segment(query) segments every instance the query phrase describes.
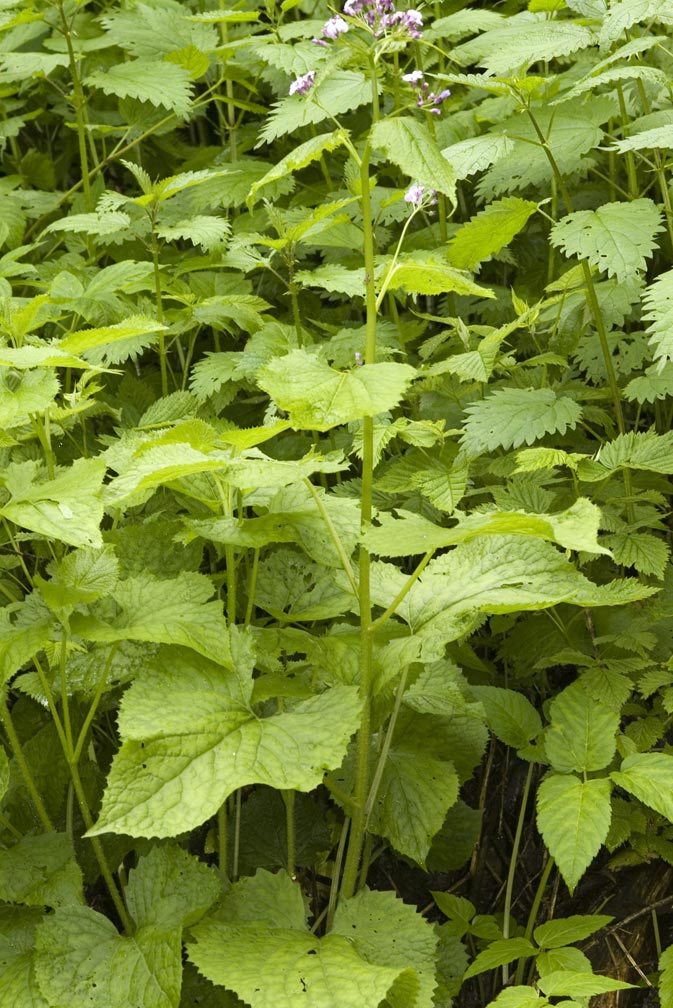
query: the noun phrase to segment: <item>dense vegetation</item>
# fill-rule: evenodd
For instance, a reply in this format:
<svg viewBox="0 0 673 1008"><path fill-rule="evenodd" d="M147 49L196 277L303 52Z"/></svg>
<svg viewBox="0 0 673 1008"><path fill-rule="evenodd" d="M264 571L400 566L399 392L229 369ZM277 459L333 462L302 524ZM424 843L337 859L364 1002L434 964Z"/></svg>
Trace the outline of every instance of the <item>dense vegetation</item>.
<svg viewBox="0 0 673 1008"><path fill-rule="evenodd" d="M607 1004L673 1004L673 946L666 948L673 858L673 578L669 556L673 432L673 215L668 169L673 145L673 0L535 0L497 4L348 0L339 11L321 0L219 0L0 0L0 305L0 1004L9 1008L448 1008ZM612 912L611 897L632 889L637 899Z"/></svg>

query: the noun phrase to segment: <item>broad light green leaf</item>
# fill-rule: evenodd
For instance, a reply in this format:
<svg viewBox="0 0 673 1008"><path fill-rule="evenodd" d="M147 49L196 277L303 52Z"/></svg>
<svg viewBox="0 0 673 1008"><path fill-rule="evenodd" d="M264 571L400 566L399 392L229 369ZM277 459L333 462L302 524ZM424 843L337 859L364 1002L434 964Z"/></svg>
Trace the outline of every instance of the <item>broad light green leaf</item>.
<svg viewBox="0 0 673 1008"><path fill-rule="evenodd" d="M120 98L129 97L171 110L180 117L186 117L190 111L192 82L189 71L175 63L161 60L142 59L125 62L89 74L85 80L87 85Z"/></svg>
<svg viewBox="0 0 673 1008"><path fill-rule="evenodd" d="M0 996L10 1005L25 1008L52 1008L40 993L34 971L33 954L34 936L36 928L43 916L43 909L4 905L0 907Z"/></svg>
<svg viewBox="0 0 673 1008"><path fill-rule="evenodd" d="M349 739L358 724L359 701L354 687L337 687L313 697L284 712L260 719L238 698L240 690L233 675L213 665L190 668L187 663L180 668L139 676L124 696L120 709L119 728L123 743L112 764L99 819L90 835L109 831L141 836L175 836L208 820L235 789L258 782L282 789L310 790L319 784L325 771L341 763ZM247 671L248 697L252 690L252 677Z"/></svg>
<svg viewBox="0 0 673 1008"><path fill-rule="evenodd" d="M105 471L105 462L95 458L77 458L69 468L57 468L53 479L39 480L36 463L28 462L10 465L5 473L4 482L11 495L10 500L0 508L0 513L18 525L75 547L86 546L99 547L103 545L99 526L103 518L102 483Z"/></svg>
<svg viewBox="0 0 673 1008"><path fill-rule="evenodd" d="M611 777L615 783L673 823L673 789L671 785L673 770L673 755L661 752L649 752L647 753L637 753L627 757L622 763L620 770L612 773Z"/></svg>
<svg viewBox="0 0 673 1008"><path fill-rule="evenodd" d="M632 598L650 596L651 590L632 581L617 581L604 585L595 585L586 578L552 545L533 539L511 536L489 536L459 545L454 550L431 561L397 609L397 615L410 626L414 635L427 642L438 640L445 642L457 639L482 622L481 613L499 613L541 609L564 602L582 606L619 604ZM386 608L405 585L407 578L390 564L375 563L371 571L372 597L376 604Z"/></svg>
<svg viewBox="0 0 673 1008"><path fill-rule="evenodd" d="M227 624L219 601L208 601L214 593L214 587L206 575L183 570L176 578L162 579L146 574L120 582L111 594L120 609L116 618L104 622L94 616L74 615L72 622L73 632L87 640L102 641L134 640L185 646L221 665L231 666L232 661Z"/></svg>
<svg viewBox="0 0 673 1008"><path fill-rule="evenodd" d="M198 214L181 220L168 223L163 221L158 224L156 230L157 235L167 241L174 241L187 240L202 247L206 251L212 251L223 246L230 233L230 224L224 219L214 215Z"/></svg>
<svg viewBox="0 0 673 1008"><path fill-rule="evenodd" d="M343 144L348 134L341 130L336 130L331 132L318 135L301 144L283 158L260 179L254 182L246 199L251 208L257 200L259 190L272 183L302 169L313 161L334 150Z"/></svg>
<svg viewBox="0 0 673 1008"><path fill-rule="evenodd" d="M136 868L131 870L125 892L126 905L139 928L154 927L158 930L167 931L192 925L204 914L220 895L221 886L215 871L211 869L181 848L173 845L164 845L152 849L149 853L141 857Z"/></svg>
<svg viewBox="0 0 673 1008"><path fill-rule="evenodd" d="M178 1008L181 976L180 930L163 931L150 927L141 929L132 937L121 937L112 923L104 916L87 907L66 907L58 909L38 927L36 942L35 968L40 990L50 1005L66 1004L73 1008L155 1008Z"/></svg>
<svg viewBox="0 0 673 1008"><path fill-rule="evenodd" d="M0 624L0 686L4 686L15 673L31 658L43 650L50 640L52 619L44 604L41 612L35 613L29 600L18 609L18 619L14 624L4 619Z"/></svg>
<svg viewBox="0 0 673 1008"><path fill-rule="evenodd" d="M254 1008L289 1008L306 1000L314 1008L340 1008L345 1004L376 1008L386 996L391 1008L430 1008L434 984L433 965L436 939L432 929L414 911L390 894L364 892L339 906L331 933L320 940L308 931L300 888L283 872L273 875L259 870L254 877L245 879L230 888L213 919L202 921L193 929L194 941L187 944L190 959L208 979L235 992Z"/></svg>
<svg viewBox="0 0 673 1008"><path fill-rule="evenodd" d="M345 372L332 368L314 355L301 349L271 361L258 374L258 383L275 401L280 408L287 411L295 429L310 429L324 431L366 416L373 416L391 409L397 405L416 372L410 365L387 362L367 365Z"/></svg>
<svg viewBox="0 0 673 1008"><path fill-rule="evenodd" d="M507 197L492 203L465 224L461 226L451 240L449 246L449 259L459 269L475 270L479 264L498 252L509 243L523 228L529 219L537 210L537 203L515 197Z"/></svg>
<svg viewBox="0 0 673 1008"><path fill-rule="evenodd" d="M638 132L622 140L617 141L611 146L620 153L625 153L629 151L648 149L673 149L673 125L668 125ZM633 70L639 69L644 70L645 68L634 68Z"/></svg>
<svg viewBox="0 0 673 1008"><path fill-rule="evenodd" d="M384 151L387 157L411 179L425 186L445 194L455 203L456 195L456 180L452 167L439 149L435 140L427 127L417 119L410 117L399 117L391 119L384 119L375 124L371 132L371 139L373 146Z"/></svg>
<svg viewBox="0 0 673 1008"><path fill-rule="evenodd" d="M540 715L527 698L514 690L491 686L475 686L470 689L476 699L482 703L485 711L487 725L499 740L516 749L522 749L538 737L542 730Z"/></svg>
<svg viewBox="0 0 673 1008"><path fill-rule="evenodd" d="M38 367L88 367L87 362L72 354L67 353L58 346L51 345L43 346L27 346L15 348L9 347L0 348L0 365L19 370L25 370Z"/></svg>
<svg viewBox="0 0 673 1008"><path fill-rule="evenodd" d="M222 471L229 458L221 453L207 453L193 447L186 441L170 444L158 444L138 453L120 475L105 487L105 501L108 506L118 507L123 505L128 506L160 486L196 473Z"/></svg>
<svg viewBox="0 0 673 1008"><path fill-rule="evenodd" d="M419 985L418 994L412 1002L389 995L388 1002L392 1008L409 1008L410 1003L419 1008L432 1008L435 985L435 959L438 935L414 909L390 892L381 892L364 889L351 899L339 903L331 933L345 937L354 944L359 954L366 962L405 970L411 965L418 975Z"/></svg>
<svg viewBox="0 0 673 1008"><path fill-rule="evenodd" d="M655 365L646 369L644 373L632 379L626 386L623 393L625 399L642 403L651 403L673 395L673 362L667 361L663 366Z"/></svg>
<svg viewBox="0 0 673 1008"><path fill-rule="evenodd" d="M0 374L0 429L6 431L27 424L32 413L41 413L49 409L53 404L54 397L58 394L60 387L56 374L50 370L33 370L21 374L19 382L15 381L10 385L6 377Z"/></svg>
<svg viewBox="0 0 673 1008"><path fill-rule="evenodd" d="M641 198L630 202L606 203L595 211L580 211L570 214L553 226L550 239L553 245L562 248L566 256L577 256L622 282L645 270L648 258L652 256L656 245L655 236L663 230L660 209L649 199Z"/></svg>
<svg viewBox="0 0 673 1008"><path fill-rule="evenodd" d="M82 903L82 873L75 860L71 841L65 833L50 833L36 836L27 835L18 840L13 846L0 850L0 899L13 903L20 903L30 906L44 906L55 907Z"/></svg>
<svg viewBox="0 0 673 1008"><path fill-rule="evenodd" d="M607 835L611 818L610 794L611 786L609 779L593 779L582 781L573 775L552 774L544 779L538 788L537 803L537 824L550 854L555 858L559 870L571 893L598 852Z"/></svg>
<svg viewBox="0 0 673 1008"><path fill-rule="evenodd" d="M482 400L471 404L466 408L467 418L464 425L463 446L468 453L477 454L499 448L516 448L523 444L532 444L546 435L557 433L564 434L568 428L574 429L582 415L581 407L573 400L566 396L559 396L550 388L532 389L504 388L496 391Z"/></svg>
<svg viewBox="0 0 673 1008"><path fill-rule="evenodd" d="M541 948L550 949L557 949L583 940L592 934L608 925L614 918L608 915L573 915L565 918L555 918L540 925L533 932L534 939Z"/></svg>
<svg viewBox="0 0 673 1008"><path fill-rule="evenodd" d="M335 577L333 569L312 561L292 550L280 548L267 556L259 565L255 599L256 605L267 611L277 620L284 622L311 622L335 617L357 607L357 600L350 586Z"/></svg>
<svg viewBox="0 0 673 1008"><path fill-rule="evenodd" d="M415 256L411 255L401 257L389 273L384 274L381 283L382 289L389 290L405 289L408 293L430 295L451 292L461 295L491 298L495 296L491 290L481 287L473 282L469 276L445 262L438 257L420 254Z"/></svg>
<svg viewBox="0 0 673 1008"><path fill-rule="evenodd" d="M673 430L663 435L659 435L652 431L630 432L621 435L601 447L597 455L598 462L610 472L622 467L636 469L640 469L665 474L673 474Z"/></svg>
<svg viewBox="0 0 673 1008"><path fill-rule="evenodd" d="M486 949L479 953L468 968L464 975L464 980L479 974L509 963L521 958L534 956L537 950L526 938L510 938L497 940L490 943Z"/></svg>
<svg viewBox="0 0 673 1008"><path fill-rule="evenodd" d="M459 781L453 764L448 758L441 732L433 734L432 723L426 716L408 712L400 716L386 763L370 821L371 831L387 838L396 850L424 867L433 837L439 832L449 808L457 801Z"/></svg>
<svg viewBox="0 0 673 1008"><path fill-rule="evenodd" d="M538 985L543 992L551 997L563 996L580 999L587 999L599 994L606 993L611 991L632 988L634 985L606 976L598 974L562 970L549 973L538 980Z"/></svg>
<svg viewBox="0 0 673 1008"><path fill-rule="evenodd" d="M567 773L573 770L579 772L590 772L605 768L613 758L616 748L616 733L619 726L619 712L597 704L579 680L567 687L555 697L550 706L549 712L551 723L545 733L545 750L553 768L560 773Z"/></svg>
<svg viewBox="0 0 673 1008"><path fill-rule="evenodd" d="M545 1008L550 1004L545 998L541 998L531 986L514 986L503 989L495 999L489 1002L486 1008Z"/></svg>
<svg viewBox="0 0 673 1008"><path fill-rule="evenodd" d="M580 498L568 509L555 515L543 514L529 514L518 511L503 511L474 513L462 518L451 529L440 528L417 514L401 510L392 513L382 512L376 516L377 525L369 528L361 537L369 551L380 556L401 556L419 554L468 541L484 535L513 535L530 536L557 543L567 549L580 550L592 553L603 553L607 552L597 541L600 513L598 508L587 499Z"/></svg>

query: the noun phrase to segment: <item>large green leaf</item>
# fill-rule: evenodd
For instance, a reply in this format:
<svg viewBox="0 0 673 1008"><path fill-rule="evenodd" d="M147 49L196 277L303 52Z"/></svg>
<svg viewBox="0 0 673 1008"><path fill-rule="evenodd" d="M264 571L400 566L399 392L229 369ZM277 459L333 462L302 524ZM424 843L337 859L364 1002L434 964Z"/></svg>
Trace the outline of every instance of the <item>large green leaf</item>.
<svg viewBox="0 0 673 1008"><path fill-rule="evenodd" d="M456 180L452 167L440 151L434 138L427 126L412 117L399 117L380 120L373 128L371 134L372 144L379 149L411 179L431 189L444 193L454 202L456 197Z"/></svg>
<svg viewBox="0 0 673 1008"><path fill-rule="evenodd" d="M343 936L353 942L360 956L369 963L404 969L412 965L418 976L419 984L418 996L410 1003L419 1008L432 1008L435 983L435 958L437 943L436 933L416 911L414 907L403 902L390 891L382 892L364 889L352 899L341 902L335 915L332 933ZM391 1008L409 1008L410 1002L395 996L394 990L388 999Z"/></svg>
<svg viewBox="0 0 673 1008"><path fill-rule="evenodd" d="M611 777L615 783L658 812L673 823L673 755L661 752L648 752L646 753L636 753L626 758L622 763L619 771L612 772Z"/></svg>
<svg viewBox="0 0 673 1008"><path fill-rule="evenodd" d="M492 686L474 686L471 691L477 700L481 702L485 711L487 725L499 740L516 749L523 749L541 733L542 727L540 716L529 700L524 695L513 690Z"/></svg>
<svg viewBox="0 0 673 1008"><path fill-rule="evenodd" d="M557 949L585 939L611 922L613 918L607 915L573 915L566 918L555 918L540 925L533 932L535 940L540 947L546 949Z"/></svg>
<svg viewBox="0 0 673 1008"><path fill-rule="evenodd" d="M663 230L660 211L650 199L642 198L626 203L606 203L595 211L580 211L570 214L554 225L551 235L552 244L563 249L564 254L586 260L593 265L622 282L645 270L647 264L646 260L652 256L655 248L655 236Z"/></svg>
<svg viewBox="0 0 673 1008"><path fill-rule="evenodd" d="M478 954L465 973L464 980L468 978L509 963L521 958L534 956L537 950L526 938L510 938L492 941L488 947Z"/></svg>
<svg viewBox="0 0 673 1008"><path fill-rule="evenodd" d="M173 845L164 845L152 849L149 853L141 857L136 868L130 872L125 892L126 905L139 928L154 927L158 930L169 931L194 924L209 908L220 895L221 886L215 871L211 869L181 848Z"/></svg>
<svg viewBox="0 0 673 1008"><path fill-rule="evenodd" d="M610 797L611 785L608 779L592 779L583 781L573 775L552 774L544 779L538 788L537 803L537 823L546 845L555 860L562 876L572 892L604 842L610 825L611 815Z"/></svg>
<svg viewBox="0 0 673 1008"><path fill-rule="evenodd" d="M113 619L103 621L95 616L75 615L72 622L73 632L88 640L108 642L130 640L183 645L223 665L232 665L228 630L219 601L209 601L215 591L209 579L195 572L183 571L177 578L161 579L148 575L128 579L119 583L111 594L119 607L119 614Z"/></svg>
<svg viewBox="0 0 673 1008"><path fill-rule="evenodd" d="M434 731L432 720L423 715L407 713L400 716L384 768L376 800L373 807L370 823L371 831L386 837L397 851L423 866L431 846L432 838L439 832L449 808L457 801L459 781L453 764L447 757L447 751L441 729Z"/></svg>
<svg viewBox="0 0 673 1008"><path fill-rule="evenodd" d="M297 147L270 169L264 176L253 183L248 194L248 204L252 206L258 198L259 190L294 172L304 168L313 161L327 153L331 152L344 143L348 134L341 130L336 130L312 138Z"/></svg>
<svg viewBox="0 0 673 1008"><path fill-rule="evenodd" d="M390 894L364 892L339 907L331 933L320 939L308 931L300 891L282 872L274 876L259 871L253 878L243 880L230 889L214 919L201 921L193 930L194 941L188 943L189 958L212 981L234 991L254 1008L292 1008L305 1002L313 1008L342 1008L346 1004L378 1008L385 997L392 1008L428 1008L432 1005L434 932L417 914Z"/></svg>
<svg viewBox="0 0 673 1008"><path fill-rule="evenodd" d="M596 995L616 990L631 989L634 985L614 978L589 972L577 972L569 970L559 970L547 974L538 981L538 985L543 992L551 997L565 996L584 1001Z"/></svg>
<svg viewBox="0 0 673 1008"><path fill-rule="evenodd" d="M596 541L600 519L600 510L587 499L580 499L565 511L555 514L528 514L518 511L500 511L470 514L448 529L438 527L415 513L399 510L395 514L383 512L377 516L377 525L368 529L362 536L363 541L369 551L380 556L401 556L419 554L464 542L486 535L517 535L534 537L557 543L565 548L595 553L608 552Z"/></svg>
<svg viewBox="0 0 673 1008"><path fill-rule="evenodd" d="M644 319L650 322L648 330L653 351L654 358L662 364L673 358L673 269L661 274L647 289L643 297L643 303L645 310L643 314Z"/></svg>
<svg viewBox="0 0 673 1008"><path fill-rule="evenodd" d="M40 990L50 1005L66 1004L73 1008L155 1008L177 1008L180 994L181 972L180 930L164 931L152 927L142 928L132 937L121 937L114 926L107 918L87 907L59 908L39 925L36 941L35 968Z"/></svg>
<svg viewBox="0 0 673 1008"><path fill-rule="evenodd" d="M228 795L238 788L259 782L277 788L309 791L320 783L325 771L339 765L358 723L359 701L355 687L337 687L302 702L291 709L260 719L249 705L253 687L250 659L237 653L239 668L237 675L210 663L183 661L179 667L140 675L125 695L120 706L119 723L122 746L113 760L98 822L90 834L112 831L139 836L173 836L197 826L216 813Z"/></svg>
<svg viewBox="0 0 673 1008"><path fill-rule="evenodd" d="M0 375L0 429L9 430L27 423L31 414L45 412L51 405L60 388L58 379L53 371L40 369L26 372L10 383Z"/></svg>
<svg viewBox="0 0 673 1008"><path fill-rule="evenodd" d="M544 15L538 15L538 20L512 18L507 22L483 33L456 48L452 54L461 66L476 62L492 75L501 76L518 71L525 71L531 64L566 56L590 45L594 38L593 33L586 27L567 20L547 20Z"/></svg>
<svg viewBox="0 0 673 1008"><path fill-rule="evenodd" d="M620 718L619 713L608 706L598 706L580 680L567 687L554 698L549 709L551 723L545 732L545 750L553 769L561 773L573 771L584 773L603 769L611 762L616 749L616 736Z"/></svg>
<svg viewBox="0 0 673 1008"><path fill-rule="evenodd" d="M181 117L186 117L189 112L191 103L191 77L189 71L173 62L151 59L144 59L125 62L89 74L85 82L88 86L101 90L106 94L122 98L129 97L171 110Z"/></svg>
<svg viewBox="0 0 673 1008"><path fill-rule="evenodd" d="M395 408L416 373L409 365L387 362L357 367L350 371L338 371L306 351L296 350L282 357L274 359L259 372L258 381L261 388L269 394L282 409L288 411L293 426L298 429L310 429L322 431L368 416L373 416Z"/></svg>
<svg viewBox="0 0 673 1008"><path fill-rule="evenodd" d="M14 463L7 467L4 476L4 483L11 496L9 501L0 508L0 513L18 525L47 537L74 546L102 546L100 527L103 515L102 488L105 466L103 460L92 458L77 458L69 468L59 468L52 479L44 479L44 475L33 462Z"/></svg>

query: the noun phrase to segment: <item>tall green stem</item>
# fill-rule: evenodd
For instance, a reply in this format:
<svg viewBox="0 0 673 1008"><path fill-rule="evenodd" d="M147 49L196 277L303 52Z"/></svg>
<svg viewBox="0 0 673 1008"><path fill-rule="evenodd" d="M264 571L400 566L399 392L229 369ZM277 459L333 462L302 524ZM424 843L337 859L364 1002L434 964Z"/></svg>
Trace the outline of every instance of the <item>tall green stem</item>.
<svg viewBox="0 0 673 1008"><path fill-rule="evenodd" d="M12 721L10 712L5 698L3 698L0 707L0 715L14 756L18 765L36 811L42 825L46 832L53 832L54 828L24 755L22 747Z"/></svg>
<svg viewBox="0 0 673 1008"><path fill-rule="evenodd" d="M370 575L371 559L368 551L361 546L359 556L360 671L360 686L362 709L357 742L356 776L354 794L355 805L340 895L348 899L354 894L357 884L359 863L366 831L366 804L369 787L369 756L373 667L372 611L370 589ZM374 274L374 233L371 204L369 170L369 148L367 147L360 163L361 195L364 238L364 256L366 295L366 323L365 364L375 364L376 354L377 304ZM372 417L365 417L363 421L361 519L361 528L363 533L371 523L373 504L374 430ZM375 75L372 88L376 91Z"/></svg>
<svg viewBox="0 0 673 1008"><path fill-rule="evenodd" d="M79 68L72 43L72 35L71 28L64 11L62 0L58 4L64 38L68 54L69 66L73 89L73 103L75 112L82 183L86 211L93 211L93 204L90 184L85 115L86 102L79 73Z"/></svg>
<svg viewBox="0 0 673 1008"><path fill-rule="evenodd" d="M521 840L532 779L534 765L531 761L529 765L520 806L519 814L510 861L505 893L503 913L503 937L508 939L513 891L515 876ZM509 972L508 965L503 965L503 984L507 984L509 979Z"/></svg>

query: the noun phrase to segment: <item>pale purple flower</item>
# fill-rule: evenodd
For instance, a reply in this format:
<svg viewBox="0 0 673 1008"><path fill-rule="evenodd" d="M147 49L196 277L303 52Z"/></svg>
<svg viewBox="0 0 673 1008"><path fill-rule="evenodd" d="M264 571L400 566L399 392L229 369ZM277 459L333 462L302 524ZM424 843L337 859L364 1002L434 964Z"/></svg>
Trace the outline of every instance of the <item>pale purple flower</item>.
<svg viewBox="0 0 673 1008"><path fill-rule="evenodd" d="M349 28L348 24L341 16L337 15L326 22L323 27L321 33L323 37L331 40L335 39L341 34L348 32Z"/></svg>
<svg viewBox="0 0 673 1008"><path fill-rule="evenodd" d="M345 0L342 11L347 16L359 16L373 32L375 37L379 37L390 29L400 29L405 34L414 39L420 38L421 34L419 29L423 26L423 18L418 10L397 11L393 0Z"/></svg>
<svg viewBox="0 0 673 1008"><path fill-rule="evenodd" d="M362 356L362 352L356 351L354 355L355 363L358 366L362 366L364 365L364 361Z"/></svg>
<svg viewBox="0 0 673 1008"><path fill-rule="evenodd" d="M343 13L354 17L362 11L363 4L363 0L346 0L343 7Z"/></svg>
<svg viewBox="0 0 673 1008"><path fill-rule="evenodd" d="M425 186L418 184L414 184L405 192L404 199L405 201L417 207L421 206L425 197Z"/></svg>
<svg viewBox="0 0 673 1008"><path fill-rule="evenodd" d="M419 85L423 80L424 75L422 70L417 69L402 76L402 80L414 86Z"/></svg>
<svg viewBox="0 0 673 1008"><path fill-rule="evenodd" d="M291 84L289 90L290 95L298 94L299 95L303 95L307 93L313 85L314 83L316 73L314 70L310 70L305 74L296 78Z"/></svg>

